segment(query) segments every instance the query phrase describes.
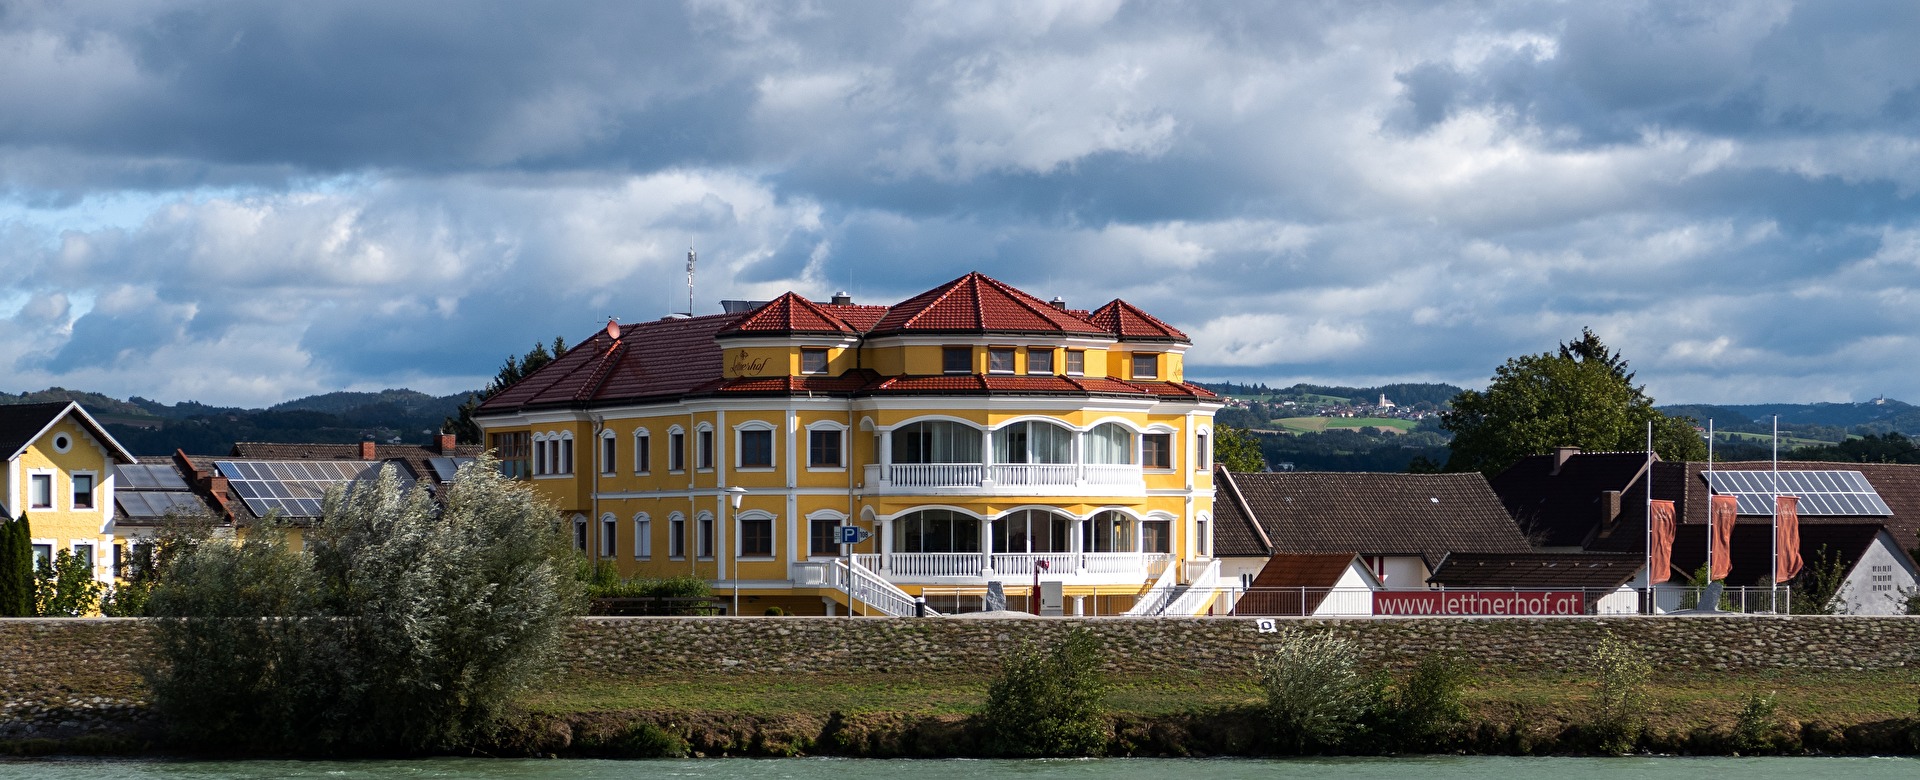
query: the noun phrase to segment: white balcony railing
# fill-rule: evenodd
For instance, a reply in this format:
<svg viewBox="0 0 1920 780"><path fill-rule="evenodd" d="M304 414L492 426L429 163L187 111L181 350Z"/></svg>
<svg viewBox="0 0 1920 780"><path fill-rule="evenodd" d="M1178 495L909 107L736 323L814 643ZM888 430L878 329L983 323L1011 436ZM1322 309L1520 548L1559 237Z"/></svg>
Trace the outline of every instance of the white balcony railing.
<svg viewBox="0 0 1920 780"><path fill-rule="evenodd" d="M1168 568L1172 555L1162 553L1049 552L1045 553L914 553L858 554L853 557L860 566L894 580L958 579L983 579L989 576L995 579L1020 580L1031 579L1038 561L1044 560L1048 562L1047 576L1099 575L1104 579L1121 578L1138 578L1143 581L1155 578Z"/></svg>
<svg viewBox="0 0 1920 780"><path fill-rule="evenodd" d="M878 480L882 487L905 488L1076 488L1098 487L1135 489L1143 487L1143 469L1137 464L963 464L894 464L870 467L869 478Z"/></svg>

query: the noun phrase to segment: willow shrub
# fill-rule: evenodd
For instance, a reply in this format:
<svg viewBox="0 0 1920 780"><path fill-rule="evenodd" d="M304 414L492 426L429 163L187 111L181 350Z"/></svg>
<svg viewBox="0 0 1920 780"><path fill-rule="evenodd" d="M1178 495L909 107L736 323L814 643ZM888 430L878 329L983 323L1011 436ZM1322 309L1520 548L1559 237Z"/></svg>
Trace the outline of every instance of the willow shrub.
<svg viewBox="0 0 1920 780"><path fill-rule="evenodd" d="M250 530L243 542L199 544L172 563L148 606L158 620L154 662L145 671L156 709L189 742L320 752L383 752L446 749L484 740L516 696L543 673L582 603L571 556L552 510L525 487L500 477L489 459L462 468L438 505L423 486L402 492L391 468L372 481L329 493L318 526L308 531L306 549L298 552L272 523Z"/></svg>
<svg viewBox="0 0 1920 780"><path fill-rule="evenodd" d="M1639 649L1607 632L1602 636L1589 661L1595 674L1595 689L1587 726L1594 748L1600 752L1617 754L1629 752L1636 746L1645 727L1647 700L1646 688L1652 668Z"/></svg>
<svg viewBox="0 0 1920 780"><path fill-rule="evenodd" d="M1106 689L1098 640L1086 630L1076 629L1046 648L1022 642L1003 659L999 673L989 686L987 703L981 717L989 750L997 754L1017 756L1090 756L1104 753L1110 727L1099 702Z"/></svg>
<svg viewBox="0 0 1920 780"><path fill-rule="evenodd" d="M1283 631L1269 651L1256 657L1255 670L1259 683L1266 695L1266 713L1275 746L1283 752L1299 753L1332 750L1356 740L1367 718L1375 712L1380 698L1378 680L1362 675L1356 662L1357 650L1352 641L1329 634L1290 628Z"/></svg>

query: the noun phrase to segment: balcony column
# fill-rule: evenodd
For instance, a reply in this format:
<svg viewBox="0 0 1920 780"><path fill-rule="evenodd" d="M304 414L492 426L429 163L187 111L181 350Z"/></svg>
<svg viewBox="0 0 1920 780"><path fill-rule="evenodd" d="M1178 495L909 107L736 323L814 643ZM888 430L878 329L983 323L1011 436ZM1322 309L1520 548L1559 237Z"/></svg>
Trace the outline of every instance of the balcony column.
<svg viewBox="0 0 1920 780"><path fill-rule="evenodd" d="M979 523L979 532L983 577L993 577L994 571L992 556L993 552L992 539L992 520L982 518Z"/></svg>
<svg viewBox="0 0 1920 780"><path fill-rule="evenodd" d="M878 446L877 461L880 465L879 483L883 487L891 486L892 481L891 464L891 443L892 429L881 430L877 438Z"/></svg>
<svg viewBox="0 0 1920 780"><path fill-rule="evenodd" d="M1079 432L1070 438L1070 462L1074 464L1075 485L1084 487L1088 483L1086 458L1084 457L1086 432Z"/></svg>
<svg viewBox="0 0 1920 780"><path fill-rule="evenodd" d="M984 427L981 431L982 441L981 449L982 455L981 462L982 468L980 484L983 487L992 487L996 481L993 474L994 464L993 431Z"/></svg>
<svg viewBox="0 0 1920 780"><path fill-rule="evenodd" d="M878 551L881 571L891 573L891 562L890 557L893 545L894 525L893 520L881 520L877 519L873 521L879 534L879 540Z"/></svg>

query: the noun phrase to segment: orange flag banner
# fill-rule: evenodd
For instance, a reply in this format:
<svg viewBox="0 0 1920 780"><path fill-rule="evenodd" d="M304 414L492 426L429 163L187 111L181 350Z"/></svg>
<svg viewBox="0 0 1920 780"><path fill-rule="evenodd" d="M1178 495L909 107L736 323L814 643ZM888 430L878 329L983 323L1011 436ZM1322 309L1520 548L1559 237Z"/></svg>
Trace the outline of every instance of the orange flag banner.
<svg viewBox="0 0 1920 780"><path fill-rule="evenodd" d="M1674 502L1669 500L1656 500L1651 502L1650 517L1651 556L1650 565L1650 583L1655 584L1669 581L1671 577L1671 553L1676 531L1675 506Z"/></svg>
<svg viewBox="0 0 1920 780"><path fill-rule="evenodd" d="M1775 539L1777 554L1773 582L1778 583L1788 582L1803 569L1803 561L1799 551L1800 543L1798 529L1797 496L1778 496L1776 500Z"/></svg>
<svg viewBox="0 0 1920 780"><path fill-rule="evenodd" d="M1724 580L1731 571L1730 548L1738 512L1738 497L1716 495L1711 497L1712 536L1710 540L1713 562L1710 574L1710 580Z"/></svg>

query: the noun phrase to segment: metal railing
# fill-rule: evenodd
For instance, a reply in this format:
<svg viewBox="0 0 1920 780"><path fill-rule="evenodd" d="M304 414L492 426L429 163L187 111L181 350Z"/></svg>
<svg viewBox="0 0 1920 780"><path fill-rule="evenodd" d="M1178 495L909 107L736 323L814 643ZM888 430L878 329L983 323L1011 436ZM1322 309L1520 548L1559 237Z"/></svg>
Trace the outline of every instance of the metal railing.
<svg viewBox="0 0 1920 780"><path fill-rule="evenodd" d="M998 486L1017 487L1072 487L1089 485L1098 486L1135 487L1143 484L1143 469L1137 464L968 464L892 464L878 469L882 482L898 487L981 487L989 481Z"/></svg>
<svg viewBox="0 0 1920 780"><path fill-rule="evenodd" d="M1216 595L1220 589L1220 560L1207 561L1204 568L1190 578L1190 584L1165 607L1159 614L1171 616L1192 616L1206 614L1216 602ZM1188 561L1189 565L1199 563L1195 561Z"/></svg>
<svg viewBox="0 0 1920 780"><path fill-rule="evenodd" d="M913 616L917 614L915 599L863 565L857 560L828 559L793 563L792 576L796 585L833 588L847 594L850 600L849 609L853 609L853 604L861 604L891 616ZM928 608L927 616L938 616L938 612Z"/></svg>
<svg viewBox="0 0 1920 780"><path fill-rule="evenodd" d="M1049 564L1046 574L1051 576L1090 575L1137 575L1143 581L1156 577L1167 568L1173 556L1162 553L1093 552L1049 552L1045 553L912 553L858 554L853 558L868 569L894 579L968 578L985 579L990 575L995 579L1032 576L1036 561L1045 560Z"/></svg>
<svg viewBox="0 0 1920 780"><path fill-rule="evenodd" d="M1296 617L1361 617L1374 615L1374 591L1357 588L1250 588L1235 584L1220 586L1221 594L1207 614L1222 616ZM1647 615L1647 589L1505 588L1464 589L1479 592L1532 592L1581 593L1584 615ZM1792 594L1788 587L1760 587L1724 588L1718 611L1747 614L1790 614ZM1656 615L1695 610L1706 589L1687 586L1657 586L1653 596ZM1165 598L1155 588L1143 595L1137 607ZM1381 591L1402 594L1447 593L1446 589L1423 590Z"/></svg>

